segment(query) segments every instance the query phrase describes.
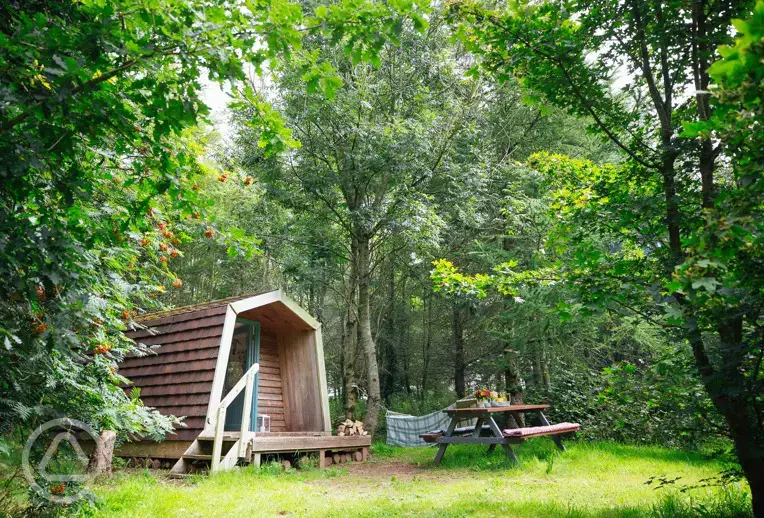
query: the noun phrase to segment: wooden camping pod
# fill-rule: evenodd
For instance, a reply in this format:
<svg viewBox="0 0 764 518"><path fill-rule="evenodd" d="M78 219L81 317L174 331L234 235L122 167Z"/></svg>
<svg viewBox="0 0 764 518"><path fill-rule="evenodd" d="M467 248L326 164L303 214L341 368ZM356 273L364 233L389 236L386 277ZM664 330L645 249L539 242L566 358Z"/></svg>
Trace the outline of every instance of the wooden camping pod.
<svg viewBox="0 0 764 518"><path fill-rule="evenodd" d="M251 372L255 376L252 412L236 408L238 400L243 407L244 394L237 395L222 414L225 418L224 441L237 440L241 454L254 459L259 458L258 451L284 451L326 448L326 440L332 440L322 339L320 323L280 290L255 295L236 297L144 316L136 320L137 325L125 334L148 348L149 355L128 357L120 364L120 373L132 381L126 390L138 387L145 403L168 415L185 416L185 427L179 427L162 443L147 441L127 443L117 454L121 456L168 458L181 458L186 455L196 463L205 456L212 455L205 442L217 433L219 441L224 428L216 428L221 403L237 381L242 392L244 372ZM258 424L269 424L268 432L257 429ZM249 436L240 436L246 428Z"/></svg>

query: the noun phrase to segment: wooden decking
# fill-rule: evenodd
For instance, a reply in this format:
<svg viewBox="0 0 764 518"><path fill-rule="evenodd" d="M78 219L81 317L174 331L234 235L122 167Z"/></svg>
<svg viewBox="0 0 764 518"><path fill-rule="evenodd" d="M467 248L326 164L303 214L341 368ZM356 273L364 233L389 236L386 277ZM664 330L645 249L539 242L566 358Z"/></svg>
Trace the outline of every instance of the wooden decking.
<svg viewBox="0 0 764 518"><path fill-rule="evenodd" d="M326 432L272 432L251 434L248 440L247 455L242 461L258 464L263 455L296 454L315 452L319 455L320 465L323 466L326 452L360 452L365 460L371 441L371 436L333 436ZM160 443L145 441L124 444L115 454L120 457L134 460L139 459L185 459L187 463L202 462L202 468L211 458L214 436L200 435L196 441L167 441ZM223 450L227 451L240 437L240 432L225 432L223 438L225 445Z"/></svg>
<svg viewBox="0 0 764 518"><path fill-rule="evenodd" d="M272 432L270 433L254 433L250 435L251 449L252 453L288 453L308 451L317 451L323 449L339 450L346 449L350 450L371 446L371 436L333 436L328 432ZM225 432L224 441L235 441L239 439L240 432ZM214 436L207 437L202 435L199 440L213 440Z"/></svg>
<svg viewBox="0 0 764 518"><path fill-rule="evenodd" d="M260 434L251 438L251 455L250 462L259 466L263 455L284 454L300 454L310 452L318 452L319 467L323 468L333 460L328 456L329 452L335 455L342 452L353 452L352 454L357 456L355 460L366 460L371 442L371 436L335 436L318 434L310 435L268 435ZM351 458L351 453L347 453L347 458Z"/></svg>
<svg viewBox="0 0 764 518"><path fill-rule="evenodd" d="M353 450L370 446L372 439L368 436L353 436L349 437L331 436L257 436L252 439L252 453L284 453L308 451L331 450Z"/></svg>

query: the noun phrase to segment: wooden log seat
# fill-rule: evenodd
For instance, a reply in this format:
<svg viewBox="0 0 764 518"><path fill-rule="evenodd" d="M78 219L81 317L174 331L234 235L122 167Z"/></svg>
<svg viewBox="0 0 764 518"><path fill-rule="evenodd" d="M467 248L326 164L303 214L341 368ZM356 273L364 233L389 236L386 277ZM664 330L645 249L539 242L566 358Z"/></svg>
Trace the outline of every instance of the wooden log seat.
<svg viewBox="0 0 764 518"><path fill-rule="evenodd" d="M502 432L504 437L518 439L525 439L533 437L542 436L556 435L578 431L580 429L580 425L576 423L560 423L551 425L511 429L504 429Z"/></svg>

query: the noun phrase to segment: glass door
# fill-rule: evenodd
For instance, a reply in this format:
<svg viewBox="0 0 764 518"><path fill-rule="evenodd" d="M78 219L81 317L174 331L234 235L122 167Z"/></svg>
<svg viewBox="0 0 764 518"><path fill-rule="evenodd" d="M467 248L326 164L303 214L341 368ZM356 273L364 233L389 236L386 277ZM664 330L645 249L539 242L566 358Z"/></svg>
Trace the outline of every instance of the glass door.
<svg viewBox="0 0 764 518"><path fill-rule="evenodd" d="M224 384L223 397L227 394L244 375L251 366L259 361L260 328L258 322L241 319L237 319L232 340ZM243 412L244 391L243 389L226 409L225 431L240 431ZM258 375L255 379L252 404L250 430L255 431L257 418L257 397Z"/></svg>

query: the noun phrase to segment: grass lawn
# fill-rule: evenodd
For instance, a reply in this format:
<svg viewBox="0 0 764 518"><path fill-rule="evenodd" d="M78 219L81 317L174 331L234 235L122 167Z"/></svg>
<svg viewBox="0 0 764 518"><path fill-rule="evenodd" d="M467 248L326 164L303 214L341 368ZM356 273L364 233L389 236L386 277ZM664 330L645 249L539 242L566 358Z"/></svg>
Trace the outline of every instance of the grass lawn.
<svg viewBox="0 0 764 518"><path fill-rule="evenodd" d="M704 488L681 493L675 489L654 489L644 483L652 476L682 477L677 483L694 484L702 479L716 476L722 467L720 463L697 454L652 447L625 446L609 443L568 443L568 451L558 455L549 439L534 439L517 448L520 465L516 467L509 464L498 450L488 457L484 447L462 445L449 447L440 468L433 467L434 448L408 449L374 445L372 459L365 463L344 465L323 470L315 469L282 471L276 466L264 466L259 472L250 468L208 476L199 476L179 481L168 479L159 472L124 471L92 488L101 499L95 514L99 516L265 516L278 515L301 516L346 516L350 517L407 515L420 516L630 516L750 516L750 504L743 484L726 489Z"/></svg>

